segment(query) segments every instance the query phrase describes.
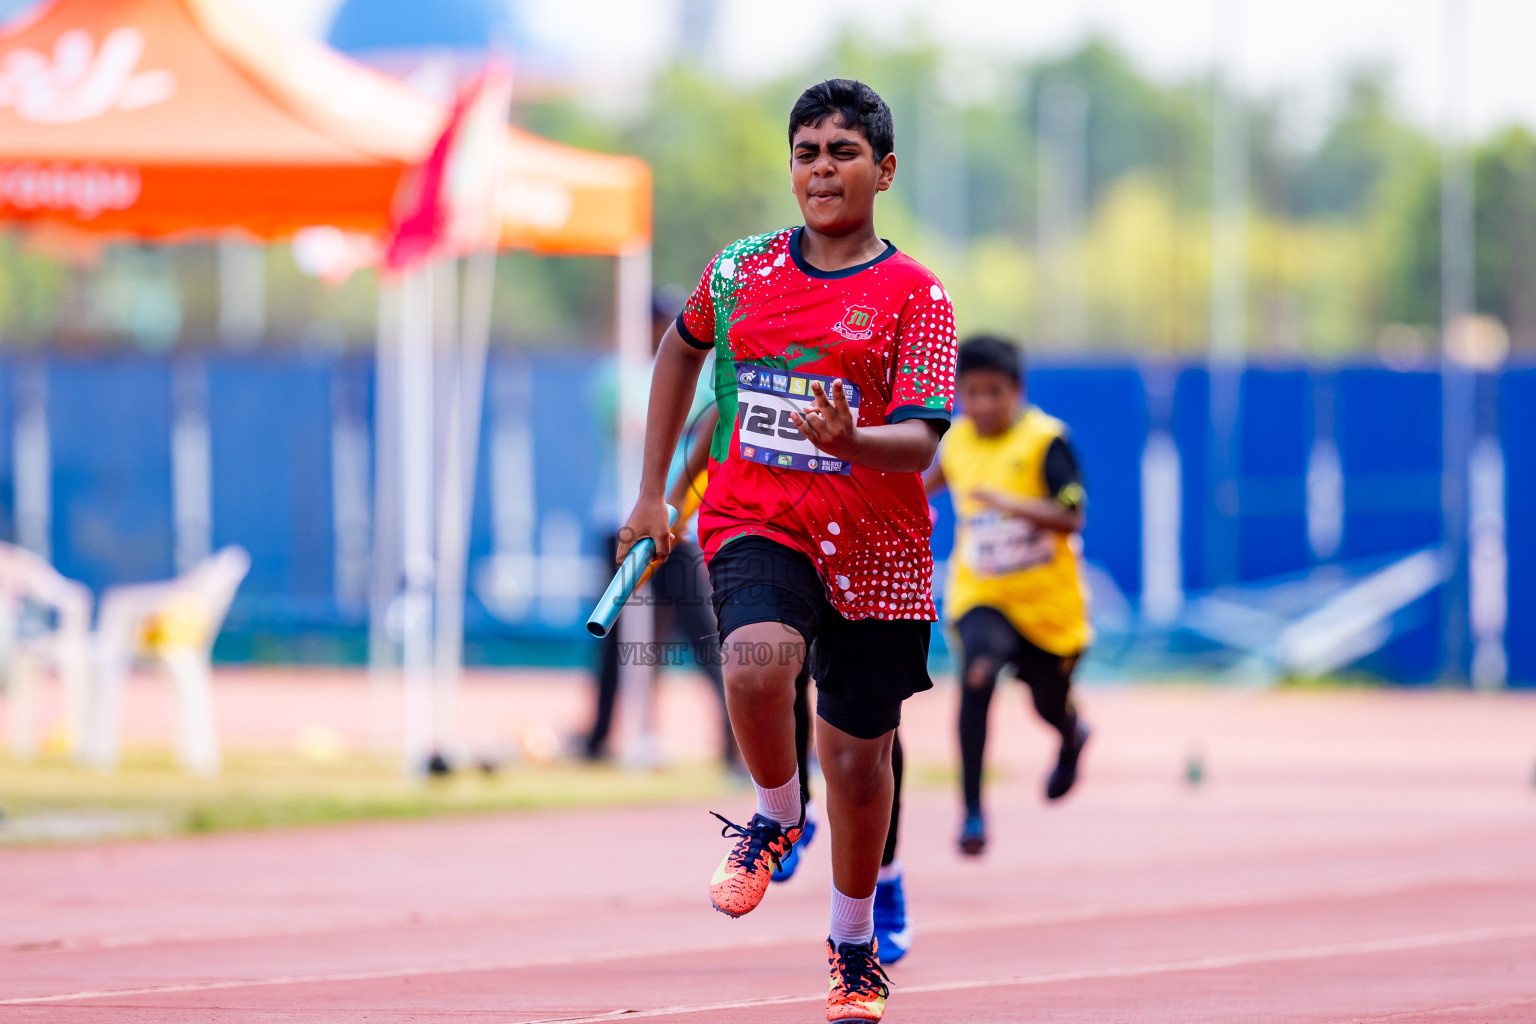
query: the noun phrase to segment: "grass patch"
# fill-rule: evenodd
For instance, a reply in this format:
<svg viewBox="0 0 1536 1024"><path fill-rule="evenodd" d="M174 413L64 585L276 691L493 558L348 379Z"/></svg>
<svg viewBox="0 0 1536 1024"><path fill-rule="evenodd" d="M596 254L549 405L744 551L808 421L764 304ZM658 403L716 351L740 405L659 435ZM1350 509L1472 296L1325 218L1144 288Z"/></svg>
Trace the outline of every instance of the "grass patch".
<svg viewBox="0 0 1536 1024"><path fill-rule="evenodd" d="M1331 674L1323 676L1291 675L1282 677L1277 685L1280 689L1298 691L1358 691L1382 689L1384 684L1380 678L1364 673L1355 672Z"/></svg>
<svg viewBox="0 0 1536 1024"><path fill-rule="evenodd" d="M292 754L235 752L227 755L223 772L215 779L192 778L179 771L168 753L139 752L129 755L120 771L109 775L78 767L62 759L45 758L28 765L0 759L0 806L13 824L38 816L106 815L137 823L129 831L135 834L197 833L362 820L399 819L446 814L676 802L718 796L731 785L715 764L677 765L654 771L634 772L609 767L568 764L511 766L490 774L475 770L417 782L401 778L397 759L354 755L328 763L315 763Z"/></svg>

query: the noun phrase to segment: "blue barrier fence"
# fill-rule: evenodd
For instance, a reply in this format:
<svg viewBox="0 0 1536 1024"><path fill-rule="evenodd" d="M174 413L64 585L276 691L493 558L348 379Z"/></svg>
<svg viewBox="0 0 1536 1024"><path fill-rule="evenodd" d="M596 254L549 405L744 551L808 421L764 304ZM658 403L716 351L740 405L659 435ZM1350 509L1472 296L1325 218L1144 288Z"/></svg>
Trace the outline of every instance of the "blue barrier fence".
<svg viewBox="0 0 1536 1024"><path fill-rule="evenodd" d="M15 359L0 368L0 537L17 537L17 431L26 389L42 387L46 409L51 554L60 571L97 589L114 583L170 576L197 516L179 506L174 435L184 421L206 423L207 542L243 544L254 564L232 612L220 656L359 657L366 618L373 366L366 358L262 355L177 362L165 357ZM1183 583L1189 590L1301 572L1329 559L1350 560L1410 551L1440 541L1440 381L1434 372L1397 372L1375 366L1249 368L1242 377L1236 491L1219 495L1208 480L1208 376L1199 366L1147 374L1134 365L1036 365L1030 376L1030 400L1070 424L1091 495L1084 551L1133 603L1142 586L1141 459L1149 430L1161 425L1174 437L1182 462ZM605 364L588 352L533 355L501 352L492 358L473 518L467 628L471 658L586 657L582 616L606 577L601 550L612 515L612 452L602 405ZM1511 681L1536 684L1536 539L1524 528L1536 506L1536 370L1514 369L1481 383L1498 394L1505 465L1509 617L1506 637ZM1368 668L1405 683L1432 679L1440 665L1438 597L1430 596L1411 609L1416 623L1366 663ZM1320 555L1307 509L1309 458L1321 433L1333 439L1342 473L1342 524L1333 551ZM942 503L934 550L943 558L953 540L947 504ZM1208 542L1212 523L1236 539L1227 550Z"/></svg>

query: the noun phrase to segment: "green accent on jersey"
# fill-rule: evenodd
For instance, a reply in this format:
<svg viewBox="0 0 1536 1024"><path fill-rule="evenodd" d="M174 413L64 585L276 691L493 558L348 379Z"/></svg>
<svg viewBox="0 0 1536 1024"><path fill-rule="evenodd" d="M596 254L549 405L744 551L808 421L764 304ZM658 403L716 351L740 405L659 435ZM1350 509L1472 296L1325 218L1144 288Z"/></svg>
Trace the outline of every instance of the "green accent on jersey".
<svg viewBox="0 0 1536 1024"><path fill-rule="evenodd" d="M793 344L787 346L783 355L756 360L761 364L777 369L793 371L808 363L818 360L842 342L842 336L834 336L819 343L808 346Z"/></svg>
<svg viewBox="0 0 1536 1024"><path fill-rule="evenodd" d="M730 441L737 414L737 389L734 361L729 342L729 330L741 319L736 314L738 283L741 277L739 264L743 258L768 252L774 239L784 232L776 231L739 240L724 248L714 261L710 284L710 291L714 314L715 378L714 382L719 418L711 442L710 457L718 463L729 457ZM732 272L728 279L720 270L729 260Z"/></svg>

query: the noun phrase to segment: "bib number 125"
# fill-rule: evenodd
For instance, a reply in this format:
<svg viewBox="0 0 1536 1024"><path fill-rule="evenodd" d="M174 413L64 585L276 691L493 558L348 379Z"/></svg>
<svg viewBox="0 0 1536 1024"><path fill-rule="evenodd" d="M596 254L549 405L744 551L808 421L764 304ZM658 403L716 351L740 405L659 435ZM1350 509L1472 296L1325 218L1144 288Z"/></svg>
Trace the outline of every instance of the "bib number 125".
<svg viewBox="0 0 1536 1024"><path fill-rule="evenodd" d="M776 469L845 474L852 470L846 461L826 456L795 426L791 413L802 412L813 403L810 383L817 380L829 390L832 378L815 375L808 375L747 363L737 363L737 423L741 458ZM859 401L858 389L845 383L845 394L856 418Z"/></svg>

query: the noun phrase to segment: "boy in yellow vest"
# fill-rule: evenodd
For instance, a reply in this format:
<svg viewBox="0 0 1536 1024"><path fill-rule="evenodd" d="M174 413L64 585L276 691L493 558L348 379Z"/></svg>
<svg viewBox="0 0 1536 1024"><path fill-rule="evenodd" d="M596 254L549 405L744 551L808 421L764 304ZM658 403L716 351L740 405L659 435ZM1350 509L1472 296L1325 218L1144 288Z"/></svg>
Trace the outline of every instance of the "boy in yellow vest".
<svg viewBox="0 0 1536 1024"><path fill-rule="evenodd" d="M1085 494L1065 424L1026 404L1021 353L1009 340L977 335L959 346L956 384L962 412L943 439L938 458L924 479L930 495L948 486L956 509L957 532L943 612L962 650L962 694L959 727L966 817L958 845L964 854L979 855L987 840L980 791L989 706L997 676L1006 665L1030 688L1036 710L1062 737L1059 756L1045 786L1048 800L1061 799L1076 781L1078 759L1090 732L1073 705L1070 692L1073 669L1091 640L1086 596L1079 571L1079 535L1084 523Z"/></svg>

